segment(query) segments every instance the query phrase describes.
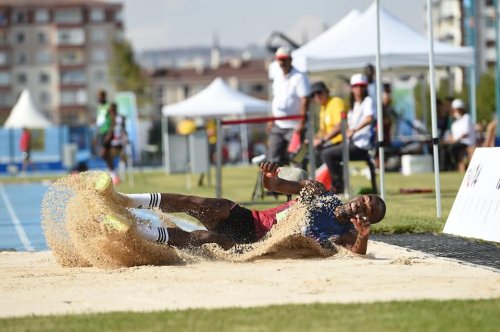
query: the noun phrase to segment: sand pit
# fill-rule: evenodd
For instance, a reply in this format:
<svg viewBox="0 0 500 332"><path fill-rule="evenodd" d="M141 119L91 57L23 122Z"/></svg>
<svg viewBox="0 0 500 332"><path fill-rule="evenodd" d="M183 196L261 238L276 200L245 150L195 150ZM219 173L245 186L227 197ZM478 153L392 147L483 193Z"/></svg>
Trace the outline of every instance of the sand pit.
<svg viewBox="0 0 500 332"><path fill-rule="evenodd" d="M2 317L12 316L119 311L144 311L168 309L236 307L244 307L274 304L325 302L340 303L420 299L432 299L495 298L500 296L500 271L462 264L378 242L370 241L367 257L339 254L326 258L294 259L263 259L251 262L237 263L204 260L184 265L164 266L144 266L114 269L102 269L94 267L63 268L56 261L51 252L26 253L0 252L0 313Z"/></svg>
<svg viewBox="0 0 500 332"><path fill-rule="evenodd" d="M111 213L134 219L131 212L110 201L96 195L86 176L94 176L89 174L83 177L63 178L50 188L44 200L42 218L51 252L26 253L0 252L0 317L14 316L119 311L146 311L167 309L244 307L274 304L326 302L341 303L420 299L496 298L500 296L500 272L496 270L467 265L370 240L367 256L357 256L341 248L325 249L312 240L300 236L301 223L302 205L296 204L291 217L281 221L259 244L240 246L226 252L213 244L194 251L183 251L170 247L147 242L137 237L132 229L119 237L101 224L103 215ZM168 225L168 220L158 213L160 220Z"/></svg>

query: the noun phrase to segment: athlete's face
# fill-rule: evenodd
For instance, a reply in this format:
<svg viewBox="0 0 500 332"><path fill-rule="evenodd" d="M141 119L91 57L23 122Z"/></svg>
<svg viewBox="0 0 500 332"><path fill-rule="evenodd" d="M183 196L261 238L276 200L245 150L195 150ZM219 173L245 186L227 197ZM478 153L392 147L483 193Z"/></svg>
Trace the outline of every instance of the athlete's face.
<svg viewBox="0 0 500 332"><path fill-rule="evenodd" d="M338 219L346 222L353 218L358 214L365 214L369 219L371 223L375 223L380 221L384 217L385 213L385 205L381 199L381 198L375 195L363 195L353 199L346 203L337 207L335 212Z"/></svg>

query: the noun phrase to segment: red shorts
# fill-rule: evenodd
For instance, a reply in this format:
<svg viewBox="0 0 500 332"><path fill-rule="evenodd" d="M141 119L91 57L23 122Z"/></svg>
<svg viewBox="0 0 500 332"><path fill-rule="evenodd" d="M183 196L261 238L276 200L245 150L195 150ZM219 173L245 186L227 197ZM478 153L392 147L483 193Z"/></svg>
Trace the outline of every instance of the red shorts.
<svg viewBox="0 0 500 332"><path fill-rule="evenodd" d="M273 208L265 210L252 210L252 215L254 220L256 235L258 239L262 238L265 234L269 232L273 225L277 223L277 219L276 215L281 212L285 210L296 202L292 200Z"/></svg>

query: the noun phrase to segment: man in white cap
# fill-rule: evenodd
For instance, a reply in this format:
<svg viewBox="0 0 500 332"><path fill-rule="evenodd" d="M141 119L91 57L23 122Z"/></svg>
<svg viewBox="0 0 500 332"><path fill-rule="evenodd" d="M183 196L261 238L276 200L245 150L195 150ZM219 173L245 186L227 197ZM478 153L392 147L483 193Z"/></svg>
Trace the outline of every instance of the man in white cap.
<svg viewBox="0 0 500 332"><path fill-rule="evenodd" d="M278 120L269 123L268 127L269 137L269 149L268 160L277 163L281 166L288 163L289 159L288 148L293 135L298 135L303 141L306 121L305 117L309 107L310 84L306 75L293 67L292 63L291 50L287 47L279 47L275 54L275 58L281 70L276 70L272 76L273 81L272 88L273 92L272 111L272 116L277 117L296 115L303 115L304 118L300 120Z"/></svg>
<svg viewBox="0 0 500 332"><path fill-rule="evenodd" d="M466 111L464 102L460 99L454 99L451 105L454 121L453 121L449 135L445 139L444 151L445 153L445 170L454 170L458 169L461 173L465 171L465 165L464 158L468 151L468 148L474 146L476 142L474 125L469 115Z"/></svg>

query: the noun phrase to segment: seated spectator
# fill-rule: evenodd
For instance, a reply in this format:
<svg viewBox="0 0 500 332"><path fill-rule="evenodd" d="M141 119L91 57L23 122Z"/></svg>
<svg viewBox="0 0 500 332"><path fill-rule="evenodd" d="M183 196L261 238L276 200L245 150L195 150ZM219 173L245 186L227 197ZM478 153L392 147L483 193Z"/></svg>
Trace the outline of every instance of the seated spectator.
<svg viewBox="0 0 500 332"><path fill-rule="evenodd" d="M457 170L464 172L466 168L464 158L468 153L468 149L475 147L475 131L474 126L468 113L466 114L465 105L461 99L455 99L452 103L453 114L454 120L451 126L450 132L445 139L444 151L445 153L445 170Z"/></svg>
<svg viewBox="0 0 500 332"><path fill-rule="evenodd" d="M367 86L368 82L366 77L361 74L355 74L350 79L351 88L350 109L348 113L348 122L347 137L349 140L349 152L350 160L366 160L369 156L369 151L372 147L372 124L375 117L375 107L373 99L368 95ZM322 160L327 164L332 182L332 187L331 191L334 193L344 193L344 188L342 150L342 145L335 145L330 148L323 150L321 154Z"/></svg>
<svg viewBox="0 0 500 332"><path fill-rule="evenodd" d="M322 149L326 149L333 145L339 144L342 140L341 129L341 114L346 110L344 102L341 98L330 96L329 90L324 82L320 81L313 84L311 90L311 96L315 103L316 103L320 106L319 121L319 129L314 138L314 146L317 151L321 152Z"/></svg>

